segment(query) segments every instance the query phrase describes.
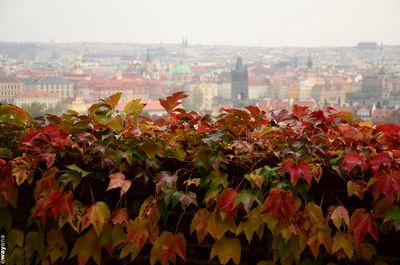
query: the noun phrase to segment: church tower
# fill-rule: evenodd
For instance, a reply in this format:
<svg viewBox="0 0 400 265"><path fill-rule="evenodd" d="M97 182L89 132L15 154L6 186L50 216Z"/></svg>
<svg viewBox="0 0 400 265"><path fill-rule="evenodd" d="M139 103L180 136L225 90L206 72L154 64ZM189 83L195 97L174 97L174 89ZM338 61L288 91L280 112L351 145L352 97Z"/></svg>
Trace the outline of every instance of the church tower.
<svg viewBox="0 0 400 265"><path fill-rule="evenodd" d="M244 102L248 101L248 73L247 66L243 64L242 59L241 57L237 57L236 65L234 69L231 69L231 95L232 99L233 107L240 107Z"/></svg>

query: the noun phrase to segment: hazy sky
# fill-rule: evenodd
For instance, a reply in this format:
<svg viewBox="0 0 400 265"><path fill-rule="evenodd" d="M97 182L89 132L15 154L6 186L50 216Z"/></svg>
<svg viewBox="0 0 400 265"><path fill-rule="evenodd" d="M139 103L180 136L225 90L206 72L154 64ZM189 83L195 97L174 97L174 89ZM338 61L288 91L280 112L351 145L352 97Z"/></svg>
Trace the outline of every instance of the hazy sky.
<svg viewBox="0 0 400 265"><path fill-rule="evenodd" d="M78 42L82 41L93 42L124 42L147 43L179 43L183 36L187 36L189 43L271 46L354 46L359 40L382 42L386 44L400 44L400 0L242 0L39 0L0 0L0 41L33 41Z"/></svg>

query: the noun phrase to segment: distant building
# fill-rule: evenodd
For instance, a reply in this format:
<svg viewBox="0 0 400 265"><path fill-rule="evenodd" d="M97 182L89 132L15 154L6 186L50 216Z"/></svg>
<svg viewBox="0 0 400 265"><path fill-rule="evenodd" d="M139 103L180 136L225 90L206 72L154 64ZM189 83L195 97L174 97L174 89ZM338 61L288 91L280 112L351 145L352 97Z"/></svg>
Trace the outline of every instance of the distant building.
<svg viewBox="0 0 400 265"><path fill-rule="evenodd" d="M241 57L237 57L236 65L234 69L231 69L231 94L233 106L236 107L242 106L244 102L248 101L249 97L248 78L248 73L247 66L243 64L242 59Z"/></svg>
<svg viewBox="0 0 400 265"><path fill-rule="evenodd" d="M358 49L361 50L378 50L378 46L377 43L373 42L359 42L357 46Z"/></svg>
<svg viewBox="0 0 400 265"><path fill-rule="evenodd" d="M55 77L43 77L37 80L36 83L36 90L39 90L44 92L48 92L56 94L59 98L63 99L70 98L74 97L74 93L73 83L70 81L66 79L59 77L53 76Z"/></svg>
<svg viewBox="0 0 400 265"><path fill-rule="evenodd" d="M12 103L14 99L15 96L21 93L24 89L24 82L18 79L17 79L10 77L0 77L0 103Z"/></svg>
<svg viewBox="0 0 400 265"><path fill-rule="evenodd" d="M182 62L180 62L180 63L171 68L169 72L169 79L177 83L184 83L191 82L192 80L192 75L191 68L187 65Z"/></svg>
<svg viewBox="0 0 400 265"><path fill-rule="evenodd" d="M14 104L21 106L25 104L30 105L35 102L45 104L47 109L55 106L60 103L61 100L56 94L42 91L27 91L21 93L14 98Z"/></svg>

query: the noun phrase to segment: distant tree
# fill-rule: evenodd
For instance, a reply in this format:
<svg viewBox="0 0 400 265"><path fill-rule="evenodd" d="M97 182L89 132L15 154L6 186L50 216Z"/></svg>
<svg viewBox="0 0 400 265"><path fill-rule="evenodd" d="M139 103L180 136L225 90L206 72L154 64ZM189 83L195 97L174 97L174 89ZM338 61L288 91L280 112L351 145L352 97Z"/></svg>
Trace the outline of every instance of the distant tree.
<svg viewBox="0 0 400 265"><path fill-rule="evenodd" d="M31 104L22 104L22 106L21 107L26 111L33 117L37 117L46 114L46 109L47 111L46 104L44 103L34 102Z"/></svg>

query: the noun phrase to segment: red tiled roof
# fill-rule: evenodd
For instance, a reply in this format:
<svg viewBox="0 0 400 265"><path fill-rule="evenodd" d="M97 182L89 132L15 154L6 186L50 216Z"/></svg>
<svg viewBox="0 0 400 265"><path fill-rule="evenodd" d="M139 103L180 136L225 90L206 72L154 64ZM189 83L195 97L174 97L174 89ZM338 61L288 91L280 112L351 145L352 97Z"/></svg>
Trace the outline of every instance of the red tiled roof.
<svg viewBox="0 0 400 265"><path fill-rule="evenodd" d="M57 98L58 96L56 94L48 92L40 91L25 91L16 96L16 98Z"/></svg>

